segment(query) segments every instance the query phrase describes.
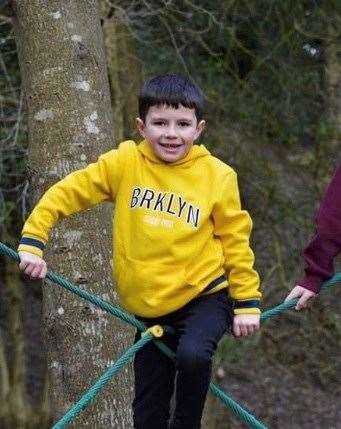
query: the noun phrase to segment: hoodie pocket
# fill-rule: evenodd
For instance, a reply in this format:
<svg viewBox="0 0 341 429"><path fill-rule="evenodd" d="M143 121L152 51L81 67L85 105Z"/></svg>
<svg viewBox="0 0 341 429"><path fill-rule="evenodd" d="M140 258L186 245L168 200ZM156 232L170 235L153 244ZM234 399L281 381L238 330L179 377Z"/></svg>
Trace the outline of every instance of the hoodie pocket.
<svg viewBox="0 0 341 429"><path fill-rule="evenodd" d="M139 298L147 304L154 305L165 300L176 301L182 296L184 297L193 293L193 286L189 285L185 280L185 271L184 267L161 263L155 264L145 261L136 260L123 255L117 255L116 276L121 294L125 299L137 301Z"/></svg>

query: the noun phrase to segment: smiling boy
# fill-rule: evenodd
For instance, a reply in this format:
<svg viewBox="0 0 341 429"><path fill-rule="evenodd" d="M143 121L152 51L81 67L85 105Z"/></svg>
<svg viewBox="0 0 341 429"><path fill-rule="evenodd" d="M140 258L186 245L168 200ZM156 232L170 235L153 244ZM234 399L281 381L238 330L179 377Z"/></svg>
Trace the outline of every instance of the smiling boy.
<svg viewBox="0 0 341 429"><path fill-rule="evenodd" d="M115 201L114 234L114 273L121 305L149 326L156 324L171 326L177 331L175 335L166 334L162 340L176 352L176 364L162 354L153 344L148 344L136 354L134 365L135 376L134 427L140 429L161 429L169 427L173 429L199 429L210 378L212 357L223 334L231 328L236 337L250 335L259 329L259 276L253 268L254 257L249 245L251 220L247 212L241 209L236 174L230 167L211 155L205 147L194 144L204 129L203 109L204 99L199 87L187 78L174 74L166 74L145 81L139 97L139 115L137 127L144 140L138 144L133 141L122 142L119 147L101 156L98 161L81 170L74 172L50 188L41 199L24 225L22 238L19 246L20 268L33 278L45 278L46 264L41 257L51 229L60 219L104 201ZM176 375L176 404L173 417L170 423L170 404Z"/></svg>

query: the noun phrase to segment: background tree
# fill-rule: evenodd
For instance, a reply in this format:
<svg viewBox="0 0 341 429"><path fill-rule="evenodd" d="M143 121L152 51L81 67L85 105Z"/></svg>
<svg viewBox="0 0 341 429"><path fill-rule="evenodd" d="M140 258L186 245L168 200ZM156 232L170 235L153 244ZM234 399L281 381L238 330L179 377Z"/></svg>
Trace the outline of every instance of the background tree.
<svg viewBox="0 0 341 429"><path fill-rule="evenodd" d="M39 318L32 318L32 309L39 306L40 298L36 287L29 288L24 295L21 280L15 262L1 257L0 270L0 397L2 405L0 409L0 426L22 428L28 420L36 424L44 424L44 382L44 361L34 348L26 347L30 342L25 343L24 339L39 338ZM25 124L23 120L23 105L20 90L20 78L10 12L7 7L0 19L0 38L1 42L0 59L0 239L15 247L22 222L21 212L25 210L25 197L26 193L24 173L24 166L25 150L23 146L25 140L24 136ZM32 368L28 379L26 371L27 362ZM31 393L27 402L26 389ZM29 311L24 312L25 303ZM32 366L32 357L35 357L35 362Z"/></svg>
<svg viewBox="0 0 341 429"><path fill-rule="evenodd" d="M115 6L104 0L99 1L102 19L102 25L108 68L108 73L111 95L111 102L115 126L113 130L115 141L120 142L127 138L136 137L135 126L135 119L138 115L137 108L137 96L142 82L141 67L141 60L136 56L134 40L126 24L120 15L115 14Z"/></svg>

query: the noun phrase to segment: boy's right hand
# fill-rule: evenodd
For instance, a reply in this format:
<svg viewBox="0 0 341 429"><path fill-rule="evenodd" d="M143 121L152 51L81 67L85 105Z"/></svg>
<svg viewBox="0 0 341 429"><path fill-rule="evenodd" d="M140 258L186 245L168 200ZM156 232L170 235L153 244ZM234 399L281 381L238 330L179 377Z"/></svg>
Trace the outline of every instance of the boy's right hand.
<svg viewBox="0 0 341 429"><path fill-rule="evenodd" d="M45 261L40 257L31 253L22 251L18 253L20 259L19 268L27 275L32 279L45 279L47 272L47 266Z"/></svg>

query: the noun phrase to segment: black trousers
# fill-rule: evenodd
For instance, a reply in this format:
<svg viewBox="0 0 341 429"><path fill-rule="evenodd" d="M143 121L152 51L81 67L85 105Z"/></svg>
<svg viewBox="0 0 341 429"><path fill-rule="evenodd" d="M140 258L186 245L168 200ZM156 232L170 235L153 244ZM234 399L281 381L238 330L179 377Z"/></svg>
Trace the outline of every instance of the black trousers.
<svg viewBox="0 0 341 429"><path fill-rule="evenodd" d="M177 334L165 334L161 340L177 354L175 363L160 351L151 341L135 355L134 365L135 379L135 397L133 405L134 429L200 429L201 418L211 376L211 368L212 358L219 341L226 331L231 330L232 320L232 303L225 289L210 295L204 295L195 299L182 308L165 316L153 319L140 319L148 326L159 324L163 326L172 326ZM175 406L172 420L170 423L170 403L176 383ZM136 334L136 340L140 338L140 334Z"/></svg>

